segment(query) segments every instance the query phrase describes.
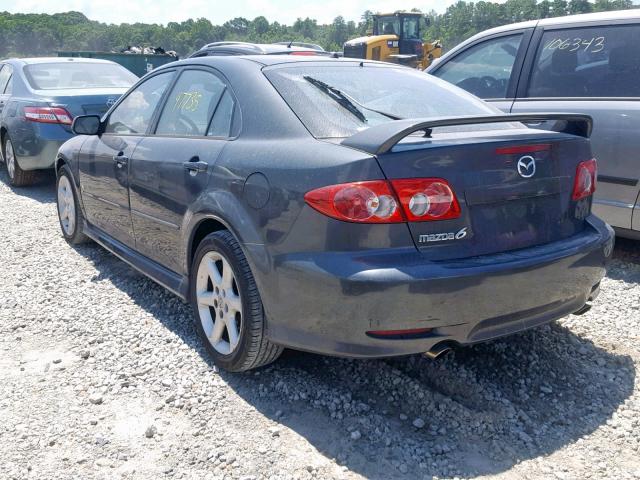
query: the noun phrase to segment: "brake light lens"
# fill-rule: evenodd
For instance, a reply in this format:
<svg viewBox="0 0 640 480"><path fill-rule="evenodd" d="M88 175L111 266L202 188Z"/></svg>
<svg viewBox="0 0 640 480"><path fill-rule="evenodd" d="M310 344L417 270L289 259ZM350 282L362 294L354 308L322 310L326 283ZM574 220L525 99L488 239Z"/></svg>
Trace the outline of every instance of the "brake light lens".
<svg viewBox="0 0 640 480"><path fill-rule="evenodd" d="M532 153L551 150L551 144L536 144L534 145L520 145L504 147L500 147L496 149L496 154L501 155L510 155Z"/></svg>
<svg viewBox="0 0 640 480"><path fill-rule="evenodd" d="M457 218L461 215L461 210L457 199L450 185L446 180L438 178L428 178L424 179L412 179L392 180L392 184L398 196L400 203L404 206L404 211L409 221L421 221L440 220Z"/></svg>
<svg viewBox="0 0 640 480"><path fill-rule="evenodd" d="M25 118L30 121L41 123L62 124L71 125L73 119L70 113L62 107L24 107Z"/></svg>
<svg viewBox="0 0 640 480"><path fill-rule="evenodd" d="M383 180L349 183L329 186L310 191L305 196L305 201L316 210L337 220L362 223L399 223L407 220L417 222L450 219L459 217L461 212L456 196L446 180L437 178L405 179L387 181Z"/></svg>
<svg viewBox="0 0 640 480"><path fill-rule="evenodd" d="M311 206L323 214L339 220L363 223L396 223L404 220L398 206L397 201L388 183L383 180L342 184L324 187L308 192L305 196L305 201Z"/></svg>
<svg viewBox="0 0 640 480"><path fill-rule="evenodd" d="M577 166L572 197L573 200L576 201L589 196L595 192L597 180L597 163L595 158L587 161L582 162Z"/></svg>

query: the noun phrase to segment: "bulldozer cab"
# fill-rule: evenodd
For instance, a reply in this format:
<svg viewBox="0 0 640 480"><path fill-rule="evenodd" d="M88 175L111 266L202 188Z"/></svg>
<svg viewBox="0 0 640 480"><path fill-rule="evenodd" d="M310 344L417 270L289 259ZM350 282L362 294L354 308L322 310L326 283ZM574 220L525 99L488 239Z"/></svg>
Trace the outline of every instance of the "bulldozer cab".
<svg viewBox="0 0 640 480"><path fill-rule="evenodd" d="M399 48L399 53L405 55L415 55L422 51L422 30L425 24L425 18L423 14L417 13L397 12L388 14L378 14L373 16L373 35L394 35L398 37L396 45L390 45L390 47Z"/></svg>
<svg viewBox="0 0 640 480"><path fill-rule="evenodd" d="M427 25L427 20L422 13L399 12L373 15L373 27L366 37L353 38L344 44L344 57L368 59L396 63L415 68L424 69L430 65L431 61L441 55L442 47L439 41L423 42L422 37L423 31Z"/></svg>

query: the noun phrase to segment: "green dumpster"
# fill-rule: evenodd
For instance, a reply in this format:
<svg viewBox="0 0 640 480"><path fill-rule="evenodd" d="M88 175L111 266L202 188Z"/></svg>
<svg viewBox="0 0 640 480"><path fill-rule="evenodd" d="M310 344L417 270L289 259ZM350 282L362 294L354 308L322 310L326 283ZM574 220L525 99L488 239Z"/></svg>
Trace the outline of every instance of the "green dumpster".
<svg viewBox="0 0 640 480"><path fill-rule="evenodd" d="M83 51L57 51L58 57L76 57L102 59L112 61L125 67L138 76L141 77L152 70L162 65L178 60L180 58L175 56L166 54L135 54L107 52Z"/></svg>

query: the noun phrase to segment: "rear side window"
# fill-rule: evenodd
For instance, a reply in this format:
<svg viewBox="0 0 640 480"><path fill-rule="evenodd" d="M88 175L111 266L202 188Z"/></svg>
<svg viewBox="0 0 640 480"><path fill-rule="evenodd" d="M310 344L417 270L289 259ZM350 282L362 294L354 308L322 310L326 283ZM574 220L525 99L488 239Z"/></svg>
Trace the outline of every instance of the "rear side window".
<svg viewBox="0 0 640 480"><path fill-rule="evenodd" d="M4 93L12 74L12 67L7 64L1 66L2 67L0 71L0 94ZM6 92L9 93L11 92Z"/></svg>
<svg viewBox="0 0 640 480"><path fill-rule="evenodd" d="M546 31L543 35L537 53L529 84L527 97L640 97L640 25L622 25Z"/></svg>
<svg viewBox="0 0 640 480"><path fill-rule="evenodd" d="M434 75L458 86L483 99L501 99L506 97L509 82L523 35L518 34L491 39L477 44L463 51L444 64L436 71Z"/></svg>
<svg viewBox="0 0 640 480"><path fill-rule="evenodd" d="M184 136L205 136L207 132L211 118L220 104L227 87L221 79L212 73L200 70L187 70L179 78L168 97L159 120L156 132L158 134Z"/></svg>
<svg viewBox="0 0 640 480"><path fill-rule="evenodd" d="M227 137L231 135L231 129L234 112L234 100L228 90L226 90L223 95L216 109L209 129L207 133L208 136L223 137Z"/></svg>
<svg viewBox="0 0 640 480"><path fill-rule="evenodd" d="M268 78L309 131L317 138L340 138L350 136L369 127L391 121L395 118L426 118L430 117L497 114L498 110L479 99L452 85L422 72L404 67L386 66L375 64L344 63L340 65L308 65L277 67L263 70Z"/></svg>

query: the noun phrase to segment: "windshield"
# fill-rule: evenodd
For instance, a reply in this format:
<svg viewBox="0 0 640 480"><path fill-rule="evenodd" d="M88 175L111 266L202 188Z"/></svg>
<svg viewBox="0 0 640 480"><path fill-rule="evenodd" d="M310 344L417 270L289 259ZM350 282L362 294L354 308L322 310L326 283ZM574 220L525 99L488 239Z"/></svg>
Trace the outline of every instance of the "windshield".
<svg viewBox="0 0 640 480"><path fill-rule="evenodd" d="M366 63L362 68L356 64L329 65L309 65L265 69L265 73L280 94L312 134L318 138L340 138L350 136L369 127L394 120L389 115L399 118L424 118L499 114L501 112L468 93L448 83L419 71L401 67L374 66ZM333 88L333 94L327 92L322 83ZM338 98L345 97L352 105ZM354 105L360 113L354 114Z"/></svg>
<svg viewBox="0 0 640 480"><path fill-rule="evenodd" d="M80 89L108 87L128 88L137 81L138 77L125 68L117 64L105 63L75 62L40 63L27 65L24 69L27 78L32 87L37 90L74 89Z"/></svg>

